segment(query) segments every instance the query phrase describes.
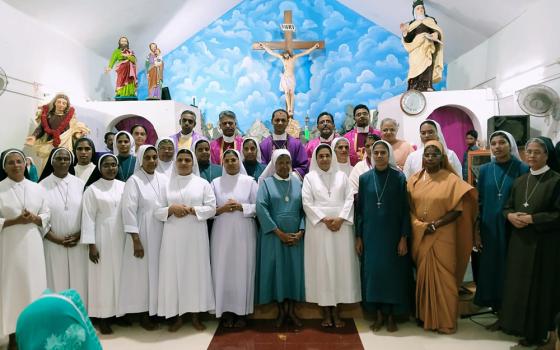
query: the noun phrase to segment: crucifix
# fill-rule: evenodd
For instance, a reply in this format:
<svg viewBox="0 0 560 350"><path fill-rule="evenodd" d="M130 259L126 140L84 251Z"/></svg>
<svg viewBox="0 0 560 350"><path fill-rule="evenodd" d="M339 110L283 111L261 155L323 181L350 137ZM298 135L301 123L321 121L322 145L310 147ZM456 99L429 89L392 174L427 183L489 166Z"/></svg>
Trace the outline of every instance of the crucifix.
<svg viewBox="0 0 560 350"><path fill-rule="evenodd" d="M252 48L256 50L264 50L269 54L281 60L283 64L284 70L281 77L280 86L280 90L285 93L286 101L286 108L290 117L292 117L294 112L295 86L296 84L294 72L294 65L297 58L307 55L316 49L323 49L325 46L324 41L293 41L293 34L296 28L292 22L292 11L287 9L284 13L284 23L280 25L284 35L284 41L270 42L261 42L253 43ZM306 51L297 54L292 53L297 49L302 49ZM272 50L284 50L280 55Z"/></svg>

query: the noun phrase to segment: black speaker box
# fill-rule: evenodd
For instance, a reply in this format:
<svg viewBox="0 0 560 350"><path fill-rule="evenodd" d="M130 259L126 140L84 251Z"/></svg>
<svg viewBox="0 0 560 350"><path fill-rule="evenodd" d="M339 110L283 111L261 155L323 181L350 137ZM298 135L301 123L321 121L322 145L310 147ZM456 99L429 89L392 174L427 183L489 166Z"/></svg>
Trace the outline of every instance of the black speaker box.
<svg viewBox="0 0 560 350"><path fill-rule="evenodd" d="M512 115L508 116L495 116L489 119L487 123L487 140L490 141L490 136L493 132L498 131L504 131L509 132L513 136L516 141L518 147L525 146L530 137L530 120L529 115Z"/></svg>
<svg viewBox="0 0 560 350"><path fill-rule="evenodd" d="M162 92L162 100L171 100L171 97L170 92L168 87L163 87Z"/></svg>

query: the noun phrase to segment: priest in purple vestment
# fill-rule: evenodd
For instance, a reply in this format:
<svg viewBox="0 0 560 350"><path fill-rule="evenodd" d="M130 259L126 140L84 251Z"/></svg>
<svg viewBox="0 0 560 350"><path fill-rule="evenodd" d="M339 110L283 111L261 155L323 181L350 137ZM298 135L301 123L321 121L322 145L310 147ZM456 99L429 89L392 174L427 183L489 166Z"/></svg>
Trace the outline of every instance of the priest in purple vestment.
<svg viewBox="0 0 560 350"><path fill-rule="evenodd" d="M289 121L287 112L283 109L277 109L272 114L273 133L262 141L260 145L263 163L267 164L270 162L272 154L275 149L288 149L291 155L292 161L292 167L293 171L297 172L302 179L308 171L308 160L306 151L300 140L287 135L286 130Z"/></svg>
<svg viewBox="0 0 560 350"><path fill-rule="evenodd" d="M174 141L175 147L175 152L179 149L184 148L191 149L191 147L198 139L204 138L203 135L199 134L194 131L196 124L196 114L190 110L186 110L181 113L180 121L181 129L178 133L168 136Z"/></svg>
<svg viewBox="0 0 560 350"><path fill-rule="evenodd" d="M241 153L242 151L243 137L234 135L237 129L236 118L236 114L232 111L226 110L219 113L219 127L223 135L214 140L210 143L211 163L221 165L222 163L222 157L224 152L229 149L235 149Z"/></svg>
<svg viewBox="0 0 560 350"><path fill-rule="evenodd" d="M321 112L317 118L317 129L320 133L319 137L311 140L305 146L308 159L308 163L311 160L313 152L319 144L326 144L331 145L332 141L339 136L335 131L336 130L335 123L333 115L328 112Z"/></svg>
<svg viewBox="0 0 560 350"><path fill-rule="evenodd" d="M366 105L360 104L354 107L353 114L355 122L355 128L344 135L344 136L349 142L350 148L349 152L351 165L353 166L364 158L365 154L365 145L368 134L374 134L381 136L380 131L369 126L370 116L369 108Z"/></svg>

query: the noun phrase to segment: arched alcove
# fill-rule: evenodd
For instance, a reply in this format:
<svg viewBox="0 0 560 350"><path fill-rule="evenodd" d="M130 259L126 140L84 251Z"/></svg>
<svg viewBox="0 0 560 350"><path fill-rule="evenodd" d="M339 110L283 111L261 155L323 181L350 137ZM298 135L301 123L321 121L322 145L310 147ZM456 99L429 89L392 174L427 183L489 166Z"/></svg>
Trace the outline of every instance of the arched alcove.
<svg viewBox="0 0 560 350"><path fill-rule="evenodd" d="M119 131L121 130L125 130L129 132L134 125L142 125L146 129L147 133L147 137L146 144L156 145L155 144L158 138L158 135L152 123L147 119L141 116L132 114L128 114L126 115L122 115L114 119L108 126L108 130L112 130L113 128Z"/></svg>
<svg viewBox="0 0 560 350"><path fill-rule="evenodd" d="M453 150L457 155L460 160L462 160L463 154L467 148L465 144L465 135L468 130L474 129L480 132L481 130L480 124L473 112L463 106L453 105L446 105L436 109L426 118L437 122L441 125L445 140L448 148Z"/></svg>

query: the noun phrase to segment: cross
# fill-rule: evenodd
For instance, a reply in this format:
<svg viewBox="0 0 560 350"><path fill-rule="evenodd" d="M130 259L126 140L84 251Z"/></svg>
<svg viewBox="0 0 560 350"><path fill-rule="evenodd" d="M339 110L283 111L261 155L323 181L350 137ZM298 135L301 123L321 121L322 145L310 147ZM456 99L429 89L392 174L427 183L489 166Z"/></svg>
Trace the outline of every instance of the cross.
<svg viewBox="0 0 560 350"><path fill-rule="evenodd" d="M317 43L319 43L319 49L324 49L325 45L324 41L293 41L293 34L295 31L295 27L292 21L292 11L287 9L284 13L284 22L281 27L284 34L284 41L268 42L262 42L265 44L271 49L276 50L282 50L287 51L291 54L293 54L293 50L302 49L308 49L312 47ZM259 43L252 43L252 49L257 50L263 50L259 47Z"/></svg>

